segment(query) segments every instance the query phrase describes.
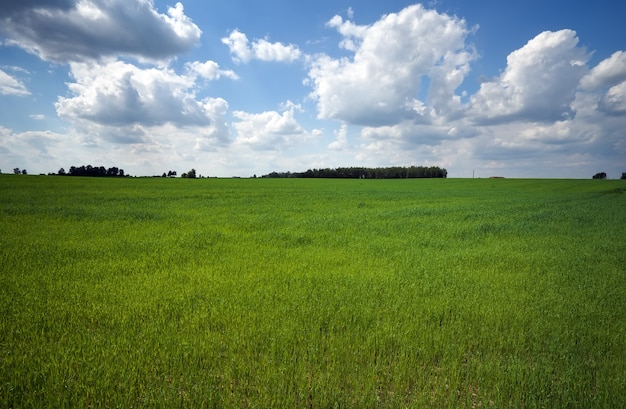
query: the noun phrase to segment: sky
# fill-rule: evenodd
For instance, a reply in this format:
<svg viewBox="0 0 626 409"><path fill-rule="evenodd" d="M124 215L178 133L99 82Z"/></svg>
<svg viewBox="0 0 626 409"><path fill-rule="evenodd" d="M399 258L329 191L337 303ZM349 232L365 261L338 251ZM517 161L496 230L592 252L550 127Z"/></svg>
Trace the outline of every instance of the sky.
<svg viewBox="0 0 626 409"><path fill-rule="evenodd" d="M171 170L181 174L193 168L200 176L247 176L330 167L438 166L448 169L448 177L587 178L604 171L611 178L619 178L626 166L626 3L609 0L582 1L540 0L513 1L493 0L439 0L430 2L351 0L274 0L184 1L136 0L4 0L0 6L0 171L9 174L17 167L35 175L83 165L117 167L134 176L160 175Z"/></svg>

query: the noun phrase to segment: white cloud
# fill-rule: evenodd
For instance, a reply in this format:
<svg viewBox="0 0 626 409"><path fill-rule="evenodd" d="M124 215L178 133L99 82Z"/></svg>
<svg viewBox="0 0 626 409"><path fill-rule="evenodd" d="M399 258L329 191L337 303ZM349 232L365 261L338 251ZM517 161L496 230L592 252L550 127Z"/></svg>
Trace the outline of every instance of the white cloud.
<svg viewBox="0 0 626 409"><path fill-rule="evenodd" d="M478 122L499 122L515 120L542 121L556 121L572 115L570 106L575 97L575 93L580 80L586 73L587 52L578 46L578 38L573 30L562 30L557 32L546 31L538 35L521 48L511 53L507 58L507 67L499 77L492 81L482 83L478 92L471 97L470 113Z"/></svg>
<svg viewBox="0 0 626 409"><path fill-rule="evenodd" d="M46 172L58 170L58 164L62 162L65 158L71 158L75 145L71 143L72 137L65 135L49 131L30 131L15 133L10 129L0 126L0 162L6 165L10 164L11 168L15 167L24 168L33 173Z"/></svg>
<svg viewBox="0 0 626 409"><path fill-rule="evenodd" d="M221 121L226 102L219 98L208 98L198 101L195 96L196 81L199 73L205 78L218 78L220 74L219 69L209 62L196 64L192 63L188 66L188 75L180 75L168 68L140 68L134 65L119 61L111 61L104 63L71 63L70 68L75 82L67 84L73 95L69 97L59 97L55 105L59 116L75 120L88 121L107 126L121 126L130 125L157 126L170 123L180 126L211 126ZM215 68L212 73L206 72L207 67Z"/></svg>
<svg viewBox="0 0 626 409"><path fill-rule="evenodd" d="M427 10L420 5L413 5L399 12L386 15L372 25L360 26L335 15L327 25L336 29L344 36L340 46L354 52L354 57L337 59L324 55L314 58L309 71L309 82L313 87L312 97L318 101L318 117L324 119L337 119L353 124L374 126L391 125L407 120L430 121L433 113L450 114L447 110L460 99L453 93L469 70L469 62L475 58L475 53L464 43L469 32L464 21L432 10ZM429 88L429 106L425 107L424 102L416 99L424 76L430 77L436 85Z"/></svg>
<svg viewBox="0 0 626 409"><path fill-rule="evenodd" d="M349 147L347 136L348 129L347 124L343 123L339 130L335 130L334 133L336 140L330 143L327 147L331 150L335 150L340 151L345 149Z"/></svg>
<svg viewBox="0 0 626 409"><path fill-rule="evenodd" d="M580 82L582 89L591 90L605 87L609 87L624 81L626 81L626 52L622 51L617 51L608 58L602 61L587 74Z"/></svg>
<svg viewBox="0 0 626 409"><path fill-rule="evenodd" d="M287 104L289 108L281 113L274 111L268 111L256 114L249 113L241 111L234 111L233 116L240 121L234 123L233 125L237 132L237 143L250 146L254 149L267 150L279 150L296 142L308 139L310 135L302 127L294 117L295 106L291 104Z"/></svg>
<svg viewBox="0 0 626 409"><path fill-rule="evenodd" d="M197 61L186 63L185 66L189 72L197 75L202 78L209 80L217 80L223 76L234 80L239 79L237 75L234 71L230 70L221 70L216 62L210 60L203 63Z"/></svg>
<svg viewBox="0 0 626 409"><path fill-rule="evenodd" d="M169 8L167 14L158 13L151 0L77 0L70 5L67 1L57 7L52 7L33 3L30 7L24 6L13 8L12 12L2 21L2 30L7 36L9 44L18 46L45 60L58 62L81 61L119 55L130 56L149 61L166 60L188 50L199 41L201 30L185 15L181 2Z"/></svg>
<svg viewBox="0 0 626 409"><path fill-rule="evenodd" d="M368 26L360 26L350 21L344 21L342 17L336 14L332 19L327 22L326 27L334 28L344 37L339 44L340 47L350 51L356 52L361 42L366 35L369 28ZM348 17L351 19L354 13L349 9Z"/></svg>
<svg viewBox="0 0 626 409"><path fill-rule="evenodd" d="M612 87L606 93L601 100L600 105L600 110L606 113L613 115L626 115L626 81Z"/></svg>
<svg viewBox="0 0 626 409"><path fill-rule="evenodd" d="M247 62L254 59L268 62L272 61L283 62L292 62L300 58L302 54L297 46L290 44L286 45L279 42L270 42L265 39L259 39L250 43L246 35L238 30L233 30L228 37L222 38L221 42L228 46L235 62Z"/></svg>
<svg viewBox="0 0 626 409"><path fill-rule="evenodd" d="M26 87L23 82L8 74L0 68L0 94L4 95L8 95L21 96L30 95L30 93Z"/></svg>

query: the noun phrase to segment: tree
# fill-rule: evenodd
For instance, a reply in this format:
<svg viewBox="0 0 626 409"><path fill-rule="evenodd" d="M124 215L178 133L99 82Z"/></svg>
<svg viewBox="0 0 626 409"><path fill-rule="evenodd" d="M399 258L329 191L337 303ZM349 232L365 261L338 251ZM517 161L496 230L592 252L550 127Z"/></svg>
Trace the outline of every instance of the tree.
<svg viewBox="0 0 626 409"><path fill-rule="evenodd" d="M27 170L25 169L23 169L22 172L23 175L27 175Z"/></svg>
<svg viewBox="0 0 626 409"><path fill-rule="evenodd" d="M607 176L605 172L598 172L600 173L596 173L592 178L593 179L606 179Z"/></svg>
<svg viewBox="0 0 626 409"><path fill-rule="evenodd" d="M622 179L626 179L626 172L623 172L621 178Z"/></svg>
<svg viewBox="0 0 626 409"><path fill-rule="evenodd" d="M66 172L64 168L60 168L58 172L58 175L66 175Z"/></svg>
<svg viewBox="0 0 626 409"><path fill-rule="evenodd" d="M14 168L14 174L20 174L21 172L19 168Z"/></svg>
<svg viewBox="0 0 626 409"><path fill-rule="evenodd" d="M196 171L195 169L191 169L191 170L187 172L182 174L181 177L184 178L196 178Z"/></svg>

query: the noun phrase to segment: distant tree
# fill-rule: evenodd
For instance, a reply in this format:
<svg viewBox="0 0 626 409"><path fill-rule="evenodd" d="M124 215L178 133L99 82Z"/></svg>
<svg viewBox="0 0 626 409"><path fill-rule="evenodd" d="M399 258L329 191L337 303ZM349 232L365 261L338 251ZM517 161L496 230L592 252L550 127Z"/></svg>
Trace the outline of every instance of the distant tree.
<svg viewBox="0 0 626 409"><path fill-rule="evenodd" d="M191 170L187 172L182 174L181 177L184 178L196 178L196 171L195 169L191 169Z"/></svg>
<svg viewBox="0 0 626 409"><path fill-rule="evenodd" d="M596 173L592 178L593 179L606 179L607 175L605 172L598 172L600 173Z"/></svg>
<svg viewBox="0 0 626 409"><path fill-rule="evenodd" d="M387 179L410 178L447 178L447 170L439 167L434 167L411 166L409 167L366 168L364 167L339 168L333 169L328 168L322 169L310 169L304 172L272 172L261 177L278 178L341 178L364 179Z"/></svg>
<svg viewBox="0 0 626 409"><path fill-rule="evenodd" d="M28 173L26 169L23 169L21 173L24 175L27 175Z"/></svg>
<svg viewBox="0 0 626 409"><path fill-rule="evenodd" d="M177 173L176 171L175 171L170 170L169 172L168 170L167 177L174 177L178 174Z"/></svg>
<svg viewBox="0 0 626 409"><path fill-rule="evenodd" d="M14 168L14 174L21 174L21 172L19 168Z"/></svg>
<svg viewBox="0 0 626 409"><path fill-rule="evenodd" d="M64 168L60 168L57 174L60 175L66 175L66 172Z"/></svg>
<svg viewBox="0 0 626 409"><path fill-rule="evenodd" d="M623 172L621 178L619 179L626 179L626 172Z"/></svg>

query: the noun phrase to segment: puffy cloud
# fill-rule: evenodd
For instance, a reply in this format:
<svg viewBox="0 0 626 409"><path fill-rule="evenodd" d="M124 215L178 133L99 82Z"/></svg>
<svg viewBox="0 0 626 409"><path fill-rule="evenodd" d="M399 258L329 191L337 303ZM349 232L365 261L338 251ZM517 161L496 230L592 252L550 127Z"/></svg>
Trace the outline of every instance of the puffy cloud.
<svg viewBox="0 0 626 409"><path fill-rule="evenodd" d="M8 74L0 68L0 94L5 95L9 95L22 96L30 94L23 82Z"/></svg>
<svg viewBox="0 0 626 409"><path fill-rule="evenodd" d="M88 121L107 126L119 126L132 125L155 126L171 123L180 126L209 126L219 121L227 104L223 99L217 98L196 99L195 94L196 81L200 75L205 78L219 78L220 69L210 62L188 65L188 75L180 75L168 68L140 68L134 65L119 61L110 61L105 63L70 63L71 72L75 82L67 84L73 96L69 97L59 97L55 106L59 115L66 118L84 121Z"/></svg>
<svg viewBox="0 0 626 409"><path fill-rule="evenodd" d="M241 144L248 145L255 149L266 150L279 150L284 146L308 138L309 134L304 130L295 118L294 111L299 107L292 104L288 104L287 109L281 113L274 111L268 111L257 114L248 113L240 111L234 111L233 116L240 121L233 124L237 132L237 142Z"/></svg>
<svg viewBox="0 0 626 409"><path fill-rule="evenodd" d="M48 10L52 10L56 9L61 10L68 10L75 6L76 0L4 0L0 9L0 18L17 14L25 10L31 9Z"/></svg>
<svg viewBox="0 0 626 409"><path fill-rule="evenodd" d="M454 140L475 137L479 132L475 127L453 122L442 124L422 124L411 121L404 121L390 126L366 127L362 129L361 136L368 140L394 140L402 144L405 148L413 148L417 146L434 146L439 144L445 140Z"/></svg>
<svg viewBox="0 0 626 409"><path fill-rule="evenodd" d="M310 83L313 87L312 97L318 101L318 117L338 119L354 124L373 126L391 125L407 120L430 121L433 114L450 114L450 108L461 102L454 92L469 70L469 64L475 57L473 50L465 45L465 40L470 31L463 20L423 8L421 5L413 5L399 12L386 15L372 25L360 26L335 15L326 25L336 28L343 37L340 46L354 52L354 57L336 59L322 54L313 59L308 75ZM428 77L432 83L428 91L428 106L415 98L420 91L423 77Z"/></svg>
<svg viewBox="0 0 626 409"><path fill-rule="evenodd" d="M220 41L229 47L230 51L233 56L233 60L237 62L247 62L251 60L256 59L263 61L293 62L301 57L301 52L297 46L290 44L286 45L279 42L272 43L264 39L255 40L251 44L246 35L238 30L233 30L228 37L225 37Z"/></svg>
<svg viewBox="0 0 626 409"><path fill-rule="evenodd" d="M599 109L603 112L613 115L626 115L626 81L621 83L610 88L600 101Z"/></svg>
<svg viewBox="0 0 626 409"><path fill-rule="evenodd" d="M111 56L124 55L152 61L169 59L187 50L199 41L201 30L185 15L181 2L169 8L167 14L158 13L151 0L80 0L72 2L60 1L51 3L31 0L18 7L14 7L2 19L2 29L9 39L8 44L16 45L45 60L58 62L81 61Z"/></svg>
<svg viewBox="0 0 626 409"><path fill-rule="evenodd" d="M12 163L21 168L26 168L30 173L43 171L43 169L58 170L54 168L63 160L71 156L66 143L71 137L53 132L49 131L30 131L15 133L10 129L0 126L0 162L5 163Z"/></svg>
<svg viewBox="0 0 626 409"><path fill-rule="evenodd" d="M626 114L626 52L622 51L617 51L608 58L603 60L589 72L586 76L581 79L580 84L581 89L585 91L586 99L586 103L580 107L588 116L590 107L604 114L612 116L620 116Z"/></svg>
<svg viewBox="0 0 626 409"><path fill-rule="evenodd" d="M189 72L197 75L202 78L209 80L217 80L223 76L234 80L239 79L237 75L234 71L230 70L221 70L216 62L210 60L203 63L197 61L186 63L185 66Z"/></svg>
<svg viewBox="0 0 626 409"><path fill-rule="evenodd" d="M347 136L348 128L346 124L342 124L339 130L334 131L335 137L336 135L336 140L329 144L328 147L331 150L335 150L340 151L345 149L349 147Z"/></svg>
<svg viewBox="0 0 626 409"><path fill-rule="evenodd" d="M482 83L478 92L471 97L470 113L477 122L494 123L515 120L542 121L556 121L572 115L570 106L574 99L578 84L587 71L586 63L589 57L586 51L578 46L578 38L573 30L562 30L556 32L546 31L538 35L521 48L511 53L507 58L507 66L503 73L493 81Z"/></svg>
<svg viewBox="0 0 626 409"><path fill-rule="evenodd" d="M606 87L609 87L621 82L626 81L626 52L622 51L617 51L608 58L602 61L595 67L584 77L581 80L580 84L583 89L590 90Z"/></svg>

